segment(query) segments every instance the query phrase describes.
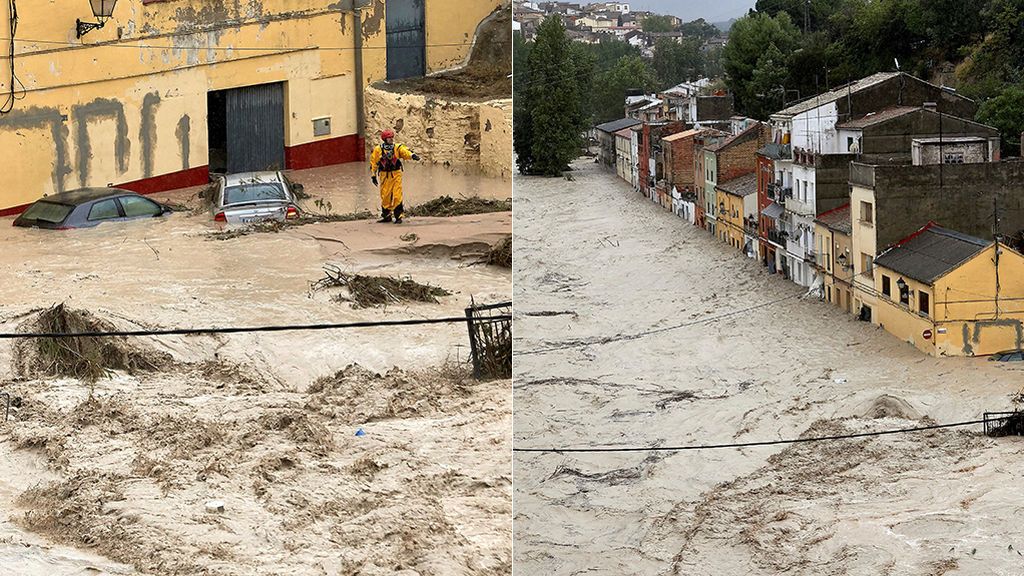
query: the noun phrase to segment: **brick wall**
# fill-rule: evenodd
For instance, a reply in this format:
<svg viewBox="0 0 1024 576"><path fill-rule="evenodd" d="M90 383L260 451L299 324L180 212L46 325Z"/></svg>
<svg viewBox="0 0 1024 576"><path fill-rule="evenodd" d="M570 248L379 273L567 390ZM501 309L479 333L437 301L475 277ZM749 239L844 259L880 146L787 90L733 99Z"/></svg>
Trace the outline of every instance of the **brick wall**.
<svg viewBox="0 0 1024 576"><path fill-rule="evenodd" d="M694 148L695 143L693 136L670 142L664 142L667 169L665 176L667 188L674 186L681 192L694 192L695 163Z"/></svg>

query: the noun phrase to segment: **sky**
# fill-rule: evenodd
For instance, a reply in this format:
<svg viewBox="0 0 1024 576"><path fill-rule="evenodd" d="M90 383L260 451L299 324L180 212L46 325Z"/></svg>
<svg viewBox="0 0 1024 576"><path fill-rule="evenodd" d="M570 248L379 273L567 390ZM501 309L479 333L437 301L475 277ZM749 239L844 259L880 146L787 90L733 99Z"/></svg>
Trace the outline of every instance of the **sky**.
<svg viewBox="0 0 1024 576"><path fill-rule="evenodd" d="M669 14L677 16L685 21L689 21L703 18L709 22L722 22L742 16L755 5L755 0L615 0L629 3L632 10L644 10L662 14ZM588 4L596 0L583 0L579 3Z"/></svg>

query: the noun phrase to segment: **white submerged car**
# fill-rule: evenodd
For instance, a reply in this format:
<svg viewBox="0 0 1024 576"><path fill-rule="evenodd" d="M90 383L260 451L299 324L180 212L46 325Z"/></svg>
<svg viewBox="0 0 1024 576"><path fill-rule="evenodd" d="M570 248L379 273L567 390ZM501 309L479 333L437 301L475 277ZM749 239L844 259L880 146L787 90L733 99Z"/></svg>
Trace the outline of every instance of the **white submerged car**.
<svg viewBox="0 0 1024 576"><path fill-rule="evenodd" d="M301 191L301 184L293 184L280 172L249 172L218 176L214 207L214 221L230 224L244 224L268 221L282 221L301 217L301 212L297 205L297 193Z"/></svg>

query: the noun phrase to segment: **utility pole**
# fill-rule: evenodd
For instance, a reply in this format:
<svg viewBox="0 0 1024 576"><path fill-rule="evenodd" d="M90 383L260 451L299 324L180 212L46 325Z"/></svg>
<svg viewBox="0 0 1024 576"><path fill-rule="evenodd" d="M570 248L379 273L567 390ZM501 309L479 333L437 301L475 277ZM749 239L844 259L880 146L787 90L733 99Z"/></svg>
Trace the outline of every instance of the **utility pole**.
<svg viewBox="0 0 1024 576"><path fill-rule="evenodd" d="M998 200L998 192L993 192L993 217L994 221L993 228L993 235L995 242L995 253L994 257L995 273L995 318L999 319L999 295L1000 289L999 270L1000 244L999 223Z"/></svg>
<svg viewBox="0 0 1024 576"><path fill-rule="evenodd" d="M804 11L804 34L808 33L809 29L809 12L810 0L805 0Z"/></svg>

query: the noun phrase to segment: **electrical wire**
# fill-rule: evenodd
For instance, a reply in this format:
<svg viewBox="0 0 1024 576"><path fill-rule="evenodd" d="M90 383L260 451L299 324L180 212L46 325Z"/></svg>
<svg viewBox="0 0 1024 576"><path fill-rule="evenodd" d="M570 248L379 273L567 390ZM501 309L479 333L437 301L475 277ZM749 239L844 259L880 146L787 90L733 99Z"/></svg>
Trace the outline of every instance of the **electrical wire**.
<svg viewBox="0 0 1024 576"><path fill-rule="evenodd" d="M93 44L86 44L74 42L23 38L19 40L22 44L46 44L85 48L132 48L170 50L238 51L289 51L302 50L339 51L356 50L357 48L350 46L337 47L333 46L268 46L264 47L246 46L184 46L141 44L129 43L136 41L118 42L109 42ZM433 47L446 47L469 46L469 43L447 43L392 46L391 49L407 49ZM373 50L388 49L388 46L364 46L359 50ZM23 53L23 56L31 56L33 52ZM0 40L13 40L13 38L7 39L0 38Z"/></svg>
<svg viewBox="0 0 1024 576"><path fill-rule="evenodd" d="M313 331L370 327L403 326L449 323L465 323L471 320L464 316L421 319L414 319L311 324L258 326L250 327L224 327L135 330L117 331L98 331L69 333L61 332L42 333L38 332L14 333L0 333L0 340L9 339L92 337L120 337L210 334L250 333L259 332L304 331ZM486 320L512 320L510 315L487 316Z"/></svg>
<svg viewBox="0 0 1024 576"><path fill-rule="evenodd" d="M15 68L15 40L18 22L16 0L9 0L9 27L10 37L4 40L8 40L9 80L9 92L7 97L3 104L0 104L0 115L10 113L13 109L15 101L23 99L25 86L17 76ZM20 85L23 93L20 97L17 93L17 86Z"/></svg>
<svg viewBox="0 0 1024 576"><path fill-rule="evenodd" d="M846 434L788 439L731 443L668 446L622 447L611 446L607 447L552 448L521 448L513 447L513 452L530 453L603 453L626 452L669 452L732 448L754 447L841 440L916 432L984 424L987 420L972 420L966 421L898 429ZM1009 417L997 417L993 420L1005 419Z"/></svg>

